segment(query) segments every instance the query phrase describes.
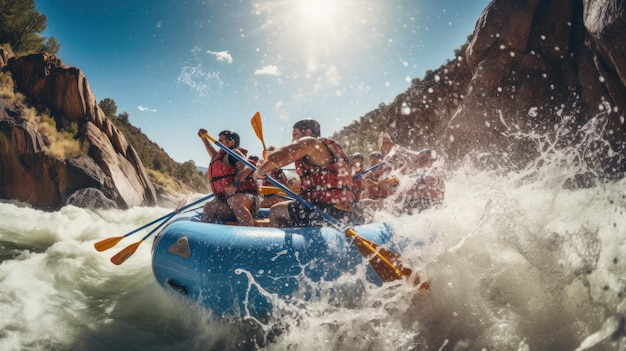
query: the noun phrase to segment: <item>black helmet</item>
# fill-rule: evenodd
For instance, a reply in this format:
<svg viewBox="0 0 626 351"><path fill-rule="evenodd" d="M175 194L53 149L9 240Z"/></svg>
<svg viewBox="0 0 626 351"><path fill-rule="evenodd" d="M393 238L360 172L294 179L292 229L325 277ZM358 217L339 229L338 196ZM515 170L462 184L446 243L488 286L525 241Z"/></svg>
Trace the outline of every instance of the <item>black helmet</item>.
<svg viewBox="0 0 626 351"><path fill-rule="evenodd" d="M320 124L316 121L315 120L310 118L306 118L297 122L293 125L293 128L301 131L304 132L308 129L310 129L313 137L320 137Z"/></svg>
<svg viewBox="0 0 626 351"><path fill-rule="evenodd" d="M224 136L229 140L234 140L235 142L234 148L235 147L239 147L240 141L240 137L235 131L229 130L225 130L221 132L220 131L219 136Z"/></svg>
<svg viewBox="0 0 626 351"><path fill-rule="evenodd" d="M362 161L364 161L364 157L361 153L357 152L353 153L350 157L352 159L358 159Z"/></svg>
<svg viewBox="0 0 626 351"><path fill-rule="evenodd" d="M382 153L378 151L372 151L374 152L370 153L369 158L382 159L383 157Z"/></svg>

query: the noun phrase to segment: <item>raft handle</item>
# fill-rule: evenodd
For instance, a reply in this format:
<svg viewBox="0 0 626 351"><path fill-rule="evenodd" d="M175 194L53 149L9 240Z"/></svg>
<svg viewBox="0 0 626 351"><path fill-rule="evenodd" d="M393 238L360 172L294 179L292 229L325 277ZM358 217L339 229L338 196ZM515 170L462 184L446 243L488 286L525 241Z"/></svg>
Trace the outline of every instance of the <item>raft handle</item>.
<svg viewBox="0 0 626 351"><path fill-rule="evenodd" d="M181 284L178 283L171 279L167 279L166 282L172 289L179 293L183 295L187 295L188 293L186 287Z"/></svg>

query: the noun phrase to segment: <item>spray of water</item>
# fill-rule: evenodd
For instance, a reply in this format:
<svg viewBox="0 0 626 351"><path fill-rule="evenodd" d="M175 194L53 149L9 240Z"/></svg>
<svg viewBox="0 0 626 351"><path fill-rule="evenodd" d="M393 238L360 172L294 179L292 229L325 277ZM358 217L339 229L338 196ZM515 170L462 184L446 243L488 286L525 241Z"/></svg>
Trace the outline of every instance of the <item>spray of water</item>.
<svg viewBox="0 0 626 351"><path fill-rule="evenodd" d="M575 144L564 142L566 133L524 135L535 140L539 156L525 169L484 171L469 162L446 176L446 199L441 206L418 214L399 216L381 210L374 219L390 224L403 251L402 260L430 282L430 293L421 293L402 282L376 286L366 281L367 264L333 282L303 281L302 288L291 301L275 300L276 314L267 320L221 318L163 290L155 282L150 269L150 242L144 243L130 259L118 267L109 262L110 257L148 232L140 232L120 242L115 248L98 253L92 245L103 238L122 235L171 211L163 208L135 208L127 210L88 210L68 206L56 212L43 212L9 200L0 203L0 350L200 350L331 350L626 350L625 316L626 266L626 180L598 181L590 188L568 187L577 176L598 174L591 153L598 148L598 133L602 125L600 117Z"/></svg>

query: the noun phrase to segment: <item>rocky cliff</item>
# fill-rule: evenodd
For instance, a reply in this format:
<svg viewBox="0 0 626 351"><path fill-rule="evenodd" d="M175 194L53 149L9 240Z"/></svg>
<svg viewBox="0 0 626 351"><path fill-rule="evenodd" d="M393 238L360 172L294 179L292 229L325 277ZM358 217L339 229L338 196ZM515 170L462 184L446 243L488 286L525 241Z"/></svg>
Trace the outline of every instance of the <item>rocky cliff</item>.
<svg viewBox="0 0 626 351"><path fill-rule="evenodd" d="M547 148L553 147L565 149L579 145L577 160L591 166L602 177L621 177L624 170L626 87L626 16L624 0L495 0L490 3L478 20L469 44L454 60L429 73L419 82L400 95L390 104L368 115L336 136L342 140L355 140L354 134L363 132L374 118L384 120L384 126L400 144L414 148L434 147L444 153L451 165L469 159L488 167L523 167ZM375 136L370 134L371 144L375 143Z"/></svg>
<svg viewBox="0 0 626 351"><path fill-rule="evenodd" d="M68 203L84 206L106 207L113 206L124 208L135 206L156 204L156 192L137 154L118 130L105 116L97 104L86 78L78 68L65 66L55 55L37 54L20 57L13 57L0 47L0 67L4 78L0 85L4 94L0 95L0 198L13 199L29 203L38 208L57 209ZM40 113L48 113L54 120L53 126L58 130L76 130L71 138L79 144L84 146L84 150L67 155L51 152L56 142L24 117L29 107L35 107ZM12 97L15 92L24 95L24 102Z"/></svg>

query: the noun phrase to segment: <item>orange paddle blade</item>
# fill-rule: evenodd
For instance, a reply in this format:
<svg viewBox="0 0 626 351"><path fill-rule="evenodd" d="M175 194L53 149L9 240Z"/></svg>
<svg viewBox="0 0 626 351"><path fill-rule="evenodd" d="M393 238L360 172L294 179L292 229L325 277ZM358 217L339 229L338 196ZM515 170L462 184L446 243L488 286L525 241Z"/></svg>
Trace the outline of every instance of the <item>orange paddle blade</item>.
<svg viewBox="0 0 626 351"><path fill-rule="evenodd" d="M116 265L119 265L126 261L129 257L133 255L136 250L143 240L141 240L137 242L128 246L115 255L111 258L111 262Z"/></svg>
<svg viewBox="0 0 626 351"><path fill-rule="evenodd" d="M258 189L258 193L259 195L263 195L286 194L282 190L276 187L268 186L259 186Z"/></svg>
<svg viewBox="0 0 626 351"><path fill-rule="evenodd" d="M262 185L258 187L258 191L259 195L272 195L277 194L286 195L288 194L281 189L277 187L271 186L264 186ZM290 188L291 191L299 195L300 189L294 188Z"/></svg>
<svg viewBox="0 0 626 351"><path fill-rule="evenodd" d="M251 124L255 132L255 133L261 142L263 147L263 158L266 158L266 147L264 141L262 126L262 122L261 117L259 112L257 111L253 116L251 120Z"/></svg>
<svg viewBox="0 0 626 351"><path fill-rule="evenodd" d="M105 250L109 249L115 246L120 241L125 237L123 236L116 236L118 237L113 237L102 240L94 244L94 248L98 251L101 252Z"/></svg>
<svg viewBox="0 0 626 351"><path fill-rule="evenodd" d="M365 258L370 257L369 262L372 267L384 282L390 282L404 278L409 279L413 273L412 269L403 266L397 253L382 247L358 235L352 228L346 229L346 235L352 238L354 243ZM420 285L420 278L416 273L413 283L415 286L419 286L419 291L426 291L429 289L428 282L425 282Z"/></svg>

